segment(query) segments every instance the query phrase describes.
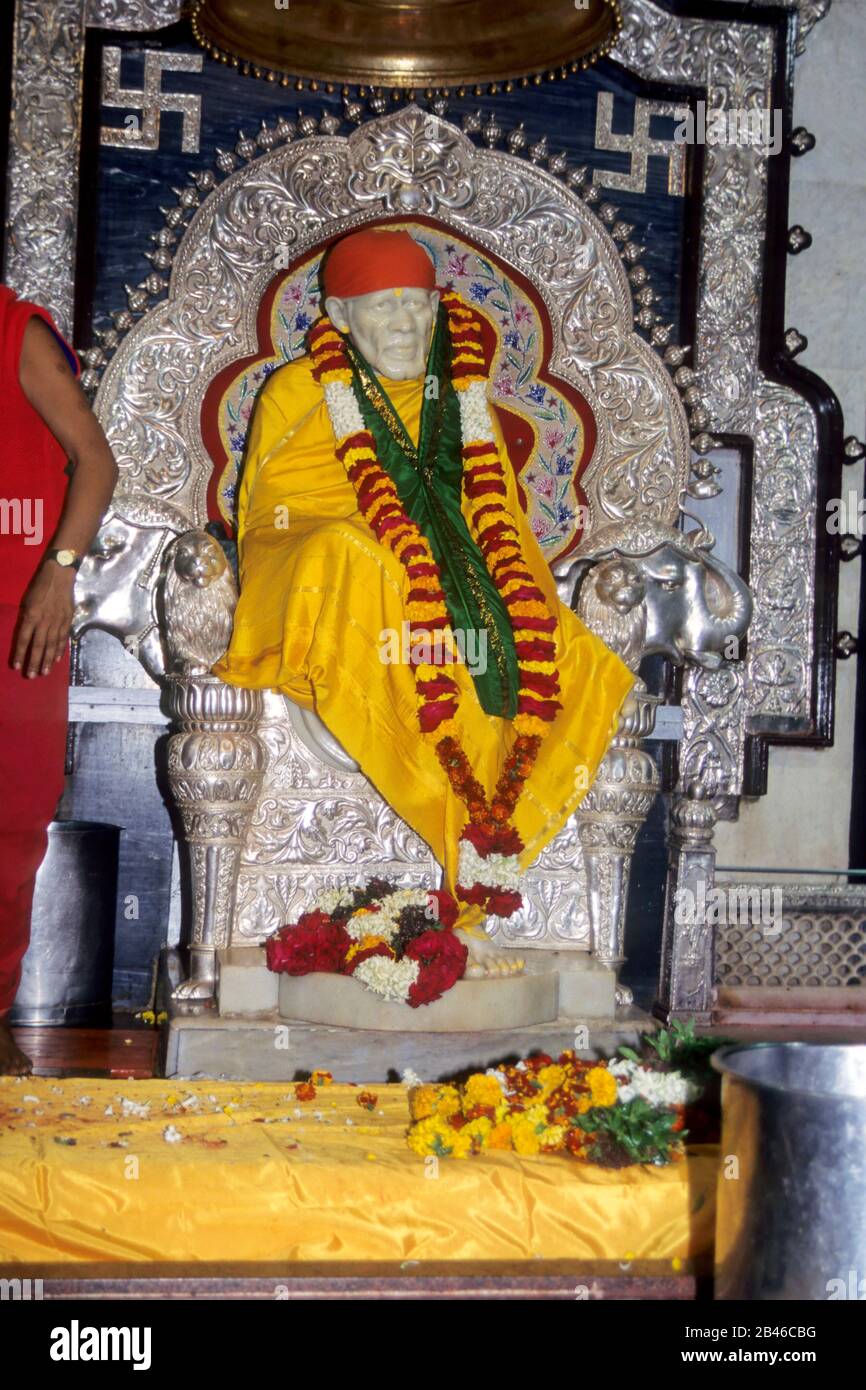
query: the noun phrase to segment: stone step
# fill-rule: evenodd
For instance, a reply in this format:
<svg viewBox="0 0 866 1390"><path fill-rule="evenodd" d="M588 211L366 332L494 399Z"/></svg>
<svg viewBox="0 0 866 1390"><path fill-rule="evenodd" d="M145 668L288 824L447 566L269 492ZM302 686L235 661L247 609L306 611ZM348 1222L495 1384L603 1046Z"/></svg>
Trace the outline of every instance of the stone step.
<svg viewBox="0 0 866 1390"><path fill-rule="evenodd" d="M584 952L534 951L525 953L526 967L522 974L482 980L461 980L438 1001L416 1008L380 999L359 982L345 977L316 973L300 977L280 976L268 971L262 947L235 947L219 952L218 1011L221 1017L252 1017L277 1011L284 1019L393 1032L485 1031L498 1027L504 1018L512 1028L550 1022L558 1018L613 1017L616 1013L614 972L600 965Z"/></svg>

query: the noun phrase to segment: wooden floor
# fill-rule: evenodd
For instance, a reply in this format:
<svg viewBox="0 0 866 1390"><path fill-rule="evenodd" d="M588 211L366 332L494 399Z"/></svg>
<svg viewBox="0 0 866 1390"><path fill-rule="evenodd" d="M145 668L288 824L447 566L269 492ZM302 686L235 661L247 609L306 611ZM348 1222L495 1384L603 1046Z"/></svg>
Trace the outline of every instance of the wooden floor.
<svg viewBox="0 0 866 1390"><path fill-rule="evenodd" d="M158 1036L158 1030L132 1020L116 1019L111 1028L42 1027L15 1027L13 1032L19 1046L33 1061L33 1074L46 1076L119 1077L146 1079L155 1076Z"/></svg>

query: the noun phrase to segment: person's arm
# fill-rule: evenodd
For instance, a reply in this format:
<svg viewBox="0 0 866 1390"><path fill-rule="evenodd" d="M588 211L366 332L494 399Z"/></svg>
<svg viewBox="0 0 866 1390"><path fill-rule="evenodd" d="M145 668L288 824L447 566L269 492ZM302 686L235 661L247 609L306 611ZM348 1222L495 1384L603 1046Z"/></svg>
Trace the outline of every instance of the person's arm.
<svg viewBox="0 0 866 1390"><path fill-rule="evenodd" d="M117 465L101 428L57 338L45 322L35 315L25 329L19 366L19 381L26 397L65 452L73 468L61 520L52 541L53 549L72 549L82 556L89 548L111 499L117 477ZM65 652L74 610L73 592L76 570L44 558L22 602L21 619L13 657L14 669L25 667L28 678L47 674Z"/></svg>

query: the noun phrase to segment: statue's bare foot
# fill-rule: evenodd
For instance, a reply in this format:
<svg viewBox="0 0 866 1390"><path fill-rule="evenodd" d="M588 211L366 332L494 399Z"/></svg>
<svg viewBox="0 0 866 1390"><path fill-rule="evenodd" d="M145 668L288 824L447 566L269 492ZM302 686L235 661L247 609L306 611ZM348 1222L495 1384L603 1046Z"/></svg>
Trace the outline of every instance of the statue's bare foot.
<svg viewBox="0 0 866 1390"><path fill-rule="evenodd" d="M503 951L490 938L478 936L474 934L466 934L465 941L469 954L464 977L468 979L503 977L522 973L525 966L524 959L509 951Z"/></svg>
<svg viewBox="0 0 866 1390"><path fill-rule="evenodd" d="M10 1028L4 1020L0 1020L0 1075L29 1075L32 1071L32 1061L16 1044Z"/></svg>

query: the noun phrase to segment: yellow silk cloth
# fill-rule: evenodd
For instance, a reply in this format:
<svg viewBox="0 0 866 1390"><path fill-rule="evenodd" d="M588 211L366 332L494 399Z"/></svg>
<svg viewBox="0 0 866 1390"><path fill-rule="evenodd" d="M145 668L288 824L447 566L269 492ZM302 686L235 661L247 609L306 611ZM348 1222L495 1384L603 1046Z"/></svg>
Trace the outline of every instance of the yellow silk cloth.
<svg viewBox="0 0 866 1390"><path fill-rule="evenodd" d="M301 706L313 709L399 815L429 844L453 888L459 836L467 818L464 807L452 792L431 743L421 737L417 720L414 679L409 664L382 662L383 631L401 635L408 582L401 564L375 537L359 512L353 487L335 454L334 435L321 388L313 379L310 361L304 357L280 369L267 383L256 406L239 498L240 596L230 648L214 671L226 682L256 688L279 688ZM533 861L580 802L612 737L620 708L635 679L621 661L558 600L554 580L519 503L515 480L498 426L498 443L508 481L508 505L518 524L524 556L559 625L556 635L563 704L522 795L514 820L525 844L524 867ZM448 667L461 691L458 719L470 764L489 797L515 738L511 723L483 713L465 665ZM418 439L423 383L382 381L414 442Z"/></svg>
<svg viewBox="0 0 866 1390"><path fill-rule="evenodd" d="M712 1245L718 1151L707 1147L668 1167L602 1170L562 1155L526 1157L496 1151L461 1160L419 1158L406 1145L407 1091L400 1085L369 1086L377 1101L371 1113L357 1103L362 1088L339 1084L318 1088L314 1101L297 1102L291 1082L278 1084L27 1078L0 1078L0 1265L81 1262L270 1262L597 1260L681 1260L706 1256ZM148 1117L123 1116L123 1099L149 1104Z"/></svg>

